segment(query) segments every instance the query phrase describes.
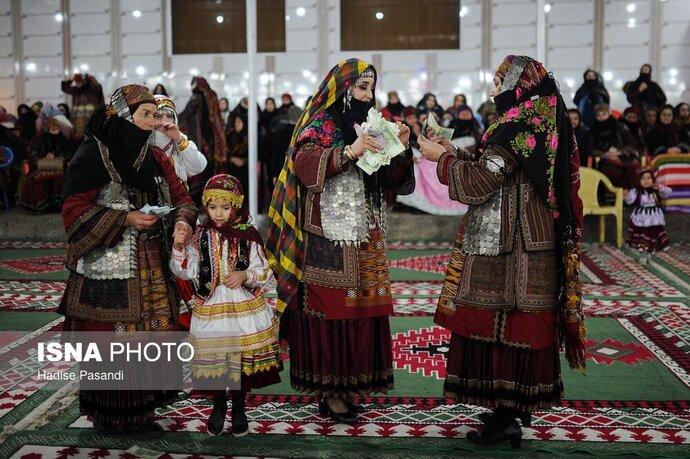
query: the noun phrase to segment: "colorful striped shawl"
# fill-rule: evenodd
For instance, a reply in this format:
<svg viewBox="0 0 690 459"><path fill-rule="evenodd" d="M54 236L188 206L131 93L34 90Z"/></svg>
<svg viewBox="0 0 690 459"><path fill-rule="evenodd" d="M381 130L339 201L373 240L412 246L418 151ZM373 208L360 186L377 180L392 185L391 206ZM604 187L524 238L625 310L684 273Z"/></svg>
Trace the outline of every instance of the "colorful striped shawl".
<svg viewBox="0 0 690 459"><path fill-rule="evenodd" d="M316 118L320 115L348 90L365 70L372 65L359 59L350 59L341 62L331 69L306 107L295 128L283 168L277 180L268 214L269 225L267 242L265 246L268 259L277 280L277 310L283 312L297 292L297 287L302 275L304 248L304 237L302 231L302 197L295 169L294 154L299 146L309 140L299 136L302 132L314 122Z"/></svg>

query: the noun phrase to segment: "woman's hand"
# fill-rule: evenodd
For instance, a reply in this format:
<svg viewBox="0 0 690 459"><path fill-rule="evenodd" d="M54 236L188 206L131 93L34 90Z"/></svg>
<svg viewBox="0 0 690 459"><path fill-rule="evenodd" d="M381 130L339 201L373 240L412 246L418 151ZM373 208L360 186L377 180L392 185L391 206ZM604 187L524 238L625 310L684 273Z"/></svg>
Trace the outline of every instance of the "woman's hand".
<svg viewBox="0 0 690 459"><path fill-rule="evenodd" d="M450 140L445 137L441 136L432 136L428 137L429 141L442 145L448 153L454 153L455 149L454 146Z"/></svg>
<svg viewBox="0 0 690 459"><path fill-rule="evenodd" d="M428 139L421 134L418 138L418 142L421 152L427 160L437 163L442 154L446 152L446 150L444 146L440 144L432 142Z"/></svg>
<svg viewBox="0 0 690 459"><path fill-rule="evenodd" d="M158 218L156 215L148 215L143 213L139 211L131 211L127 213L125 221L125 225L133 228L139 231L152 227L157 222Z"/></svg>
<svg viewBox="0 0 690 459"><path fill-rule="evenodd" d="M407 125L400 122L396 123L399 127L398 138L403 145L407 146L409 143L410 134L410 130L408 126Z"/></svg>
<svg viewBox="0 0 690 459"><path fill-rule="evenodd" d="M47 154L46 154L45 158L51 160L55 158L54 154L51 152Z"/></svg>
<svg viewBox="0 0 690 459"><path fill-rule="evenodd" d="M239 288L247 279L247 275L245 271L235 271L226 276L224 280L223 279L223 284L227 287L233 289Z"/></svg>
<svg viewBox="0 0 690 459"><path fill-rule="evenodd" d="M179 129L177 125L173 123L162 123L159 130L166 135L176 143L180 143L183 139L183 136Z"/></svg>
<svg viewBox="0 0 690 459"><path fill-rule="evenodd" d="M355 158L359 158L363 155L365 150L369 150L375 153L380 152L381 148L377 142L373 138L373 137L367 134L361 134L355 141L351 146L351 153Z"/></svg>

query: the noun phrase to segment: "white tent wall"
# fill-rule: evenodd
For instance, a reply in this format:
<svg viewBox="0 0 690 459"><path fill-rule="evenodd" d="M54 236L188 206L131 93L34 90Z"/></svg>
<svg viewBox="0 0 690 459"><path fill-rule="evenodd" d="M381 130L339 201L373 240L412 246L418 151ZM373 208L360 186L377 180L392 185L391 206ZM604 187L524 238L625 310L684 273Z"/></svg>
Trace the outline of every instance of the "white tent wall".
<svg viewBox="0 0 690 459"><path fill-rule="evenodd" d="M220 96L227 96L232 107L248 92L247 56L242 54L170 56L170 0L0 0L0 104L14 113L18 103L40 100L56 103L66 100L60 92L60 80L76 71L93 73L102 83L107 96L118 85L135 82L163 83L181 108L189 96L189 81L194 74L204 75ZM356 56L377 64L381 73L378 100L385 103L385 91L397 90L405 104L415 104L425 92L434 92L443 106L451 105L453 93L464 92L475 109L484 99L491 71L507 53L537 54L537 0L467 0L461 2L460 50L392 52L340 52L340 0L286 0L286 53L258 54L258 101L262 107L265 97L291 92L299 105L311 94L328 68L342 58ZM622 109L627 105L621 89L624 82L635 78L642 63L653 63L655 77L675 104L690 84L690 0L547 0L545 44L545 64L557 76L566 97L581 85L583 71L590 66L602 72L611 95L613 108Z"/></svg>

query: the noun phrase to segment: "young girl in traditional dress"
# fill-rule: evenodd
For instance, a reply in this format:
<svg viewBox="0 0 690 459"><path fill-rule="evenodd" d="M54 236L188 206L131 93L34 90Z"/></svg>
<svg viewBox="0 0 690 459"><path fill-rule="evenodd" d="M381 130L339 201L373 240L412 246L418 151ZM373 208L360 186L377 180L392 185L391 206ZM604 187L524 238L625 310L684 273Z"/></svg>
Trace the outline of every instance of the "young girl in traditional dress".
<svg viewBox="0 0 690 459"><path fill-rule="evenodd" d="M175 275L186 280L195 280L197 293L190 326L191 341L196 351L191 370L199 388L213 388L213 408L207 424L209 434L218 435L222 432L227 410L227 394L225 387L235 388L240 386L240 390L232 390L232 432L234 436L242 436L248 432L248 421L244 409L246 393L251 389L263 387L280 382L279 372L282 368L277 341L277 323L273 310L261 295L261 288L271 280L272 274L263 252L262 241L258 231L250 224L247 210L242 208L243 193L240 181L230 175L222 174L210 178L203 191L202 200L208 216L205 222L199 225L191 242L186 247L176 237L170 266Z"/></svg>
<svg viewBox="0 0 690 459"><path fill-rule="evenodd" d="M637 188L626 190L625 195L625 203L634 207L628 226L627 243L631 248L644 252L649 255L642 259L643 263L648 262L651 254L657 251L668 249L669 242L665 227L665 220L661 200L666 198L671 194L672 189L662 184L656 184L653 169L643 169L639 175L639 183Z"/></svg>

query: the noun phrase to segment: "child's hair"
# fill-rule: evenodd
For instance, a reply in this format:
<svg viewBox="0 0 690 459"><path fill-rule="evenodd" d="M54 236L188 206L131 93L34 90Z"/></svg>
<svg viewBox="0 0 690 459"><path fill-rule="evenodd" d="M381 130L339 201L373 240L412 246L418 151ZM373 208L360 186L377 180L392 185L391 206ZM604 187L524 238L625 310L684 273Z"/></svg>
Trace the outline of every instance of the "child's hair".
<svg viewBox="0 0 690 459"><path fill-rule="evenodd" d="M638 175L638 183L641 181L642 177L646 174L650 174L651 177L654 182L656 178L656 177L653 169L649 168L643 168L639 170Z"/></svg>
<svg viewBox="0 0 690 459"><path fill-rule="evenodd" d="M604 113L610 114L609 106L608 104L602 103L601 104L597 104L595 107L595 114Z"/></svg>
<svg viewBox="0 0 690 459"><path fill-rule="evenodd" d="M647 190L641 187L641 179L645 174L649 174L652 178L652 182L655 183L656 179L655 171L650 168L643 168L638 171L637 183L636 187L637 189L637 199L633 206L639 206L641 201L641 197L642 191ZM653 194L657 204L661 204L661 197L658 190L652 190L652 194Z"/></svg>

